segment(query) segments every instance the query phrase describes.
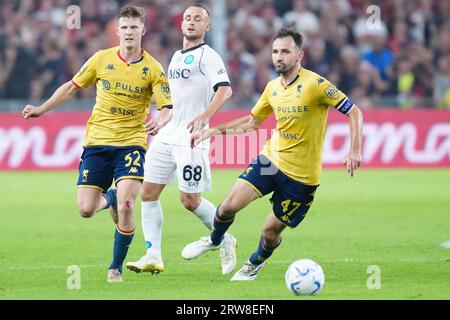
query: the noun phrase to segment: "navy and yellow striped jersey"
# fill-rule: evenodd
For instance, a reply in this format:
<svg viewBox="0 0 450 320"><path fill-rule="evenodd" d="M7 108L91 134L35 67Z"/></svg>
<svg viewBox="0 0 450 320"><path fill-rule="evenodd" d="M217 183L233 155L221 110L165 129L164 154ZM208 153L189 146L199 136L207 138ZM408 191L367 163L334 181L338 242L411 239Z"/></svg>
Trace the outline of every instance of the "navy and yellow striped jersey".
<svg viewBox="0 0 450 320"><path fill-rule="evenodd" d="M281 82L281 76L268 83L261 97L252 110L252 114L256 119L265 120L271 113L275 113L276 123L275 132L271 138L264 146L261 153L271 160L281 171L291 178L306 185L319 185L320 179L322 152L322 147L325 134L328 111L329 106L334 107L346 115L354 105L346 96L327 80L319 75L302 67L298 75L289 85L283 86Z"/></svg>
<svg viewBox="0 0 450 320"><path fill-rule="evenodd" d="M172 105L170 90L167 78L160 63L144 50L142 52L142 58L136 62L128 63L120 56L119 47L97 51L81 68L71 81L77 86L85 88L95 83L97 92L95 105L87 124L84 146L136 146L147 147L147 134L145 130L145 122L149 109L152 96L155 98L156 106L159 110Z"/></svg>

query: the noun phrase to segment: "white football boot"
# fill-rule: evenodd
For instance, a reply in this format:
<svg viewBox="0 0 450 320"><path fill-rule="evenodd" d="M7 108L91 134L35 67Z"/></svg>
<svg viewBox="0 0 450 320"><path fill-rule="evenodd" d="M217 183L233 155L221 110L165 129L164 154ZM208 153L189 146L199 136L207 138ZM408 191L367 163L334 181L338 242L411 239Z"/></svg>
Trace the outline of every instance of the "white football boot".
<svg viewBox="0 0 450 320"><path fill-rule="evenodd" d="M156 255L157 254L147 254L137 261L133 262L127 262L126 264L126 268L130 270L138 273L145 272L150 272L153 274L157 274L164 271L164 264L161 257Z"/></svg>
<svg viewBox="0 0 450 320"><path fill-rule="evenodd" d="M245 263L243 267L237 272L234 275L231 279L231 281L245 281L254 280L257 276L266 263L267 262L264 262L258 265L254 265L249 261Z"/></svg>
<svg viewBox="0 0 450 320"><path fill-rule="evenodd" d="M222 245L223 245L219 252L220 252L221 261L222 267L222 274L225 275L231 272L232 272L236 265L236 245L237 241L235 237L227 233L226 232Z"/></svg>
<svg viewBox="0 0 450 320"><path fill-rule="evenodd" d="M197 241L191 243L185 246L181 254L183 258L189 260L194 259L198 257L208 251L213 250L221 249L225 249L227 255L235 258L235 247L236 241L234 237L230 234L226 233L221 243L215 246L211 241L210 236L202 237Z"/></svg>

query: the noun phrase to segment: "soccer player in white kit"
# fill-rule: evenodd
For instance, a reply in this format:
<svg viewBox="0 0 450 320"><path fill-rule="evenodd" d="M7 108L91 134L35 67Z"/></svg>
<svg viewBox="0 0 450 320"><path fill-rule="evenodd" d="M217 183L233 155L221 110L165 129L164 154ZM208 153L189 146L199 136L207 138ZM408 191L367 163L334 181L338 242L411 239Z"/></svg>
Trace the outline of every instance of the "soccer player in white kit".
<svg viewBox="0 0 450 320"><path fill-rule="evenodd" d="M216 207L206 199L201 197L201 192L211 191L211 175L209 159L209 141L205 141L192 150L190 142L190 133L207 127L210 119L224 104L232 93L228 76L222 59L213 49L204 43L204 38L211 26L208 10L201 5L192 5L185 10L182 23L183 49L174 53L168 68L168 78L173 101L172 119L159 131L158 121L151 120L148 125L148 131L155 136L146 154L144 180L142 192L142 226L147 249L146 255L136 262L129 262L125 265L132 271L158 273L164 271L164 266L161 253L161 246L163 214L159 199L161 193L165 186L172 183L177 178L180 191L180 198L185 208L194 213L208 229L212 230ZM231 234L226 234L219 248L223 274L231 273L236 263L236 240Z"/></svg>

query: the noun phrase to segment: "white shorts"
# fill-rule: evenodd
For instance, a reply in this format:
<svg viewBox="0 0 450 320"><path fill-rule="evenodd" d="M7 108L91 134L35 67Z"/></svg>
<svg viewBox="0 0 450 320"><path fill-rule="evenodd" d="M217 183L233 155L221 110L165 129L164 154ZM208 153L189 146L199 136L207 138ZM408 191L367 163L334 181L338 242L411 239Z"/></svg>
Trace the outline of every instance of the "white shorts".
<svg viewBox="0 0 450 320"><path fill-rule="evenodd" d="M197 148L192 149L186 146L167 144L157 140L153 140L145 156L144 177L144 181L147 182L166 185L170 184L175 180L175 176L177 177L180 190L186 193L198 193L211 191L211 173L209 159L209 150Z"/></svg>

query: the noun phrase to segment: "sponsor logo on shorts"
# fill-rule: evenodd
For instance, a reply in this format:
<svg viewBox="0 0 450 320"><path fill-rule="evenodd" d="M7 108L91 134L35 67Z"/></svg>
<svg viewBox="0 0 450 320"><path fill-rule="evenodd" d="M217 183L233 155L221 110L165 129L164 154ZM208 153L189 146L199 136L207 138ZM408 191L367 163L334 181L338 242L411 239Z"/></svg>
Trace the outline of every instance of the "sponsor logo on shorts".
<svg viewBox="0 0 450 320"><path fill-rule="evenodd" d="M137 174L138 172L137 168L136 167L132 167L131 169L130 167L129 173L133 174Z"/></svg>

